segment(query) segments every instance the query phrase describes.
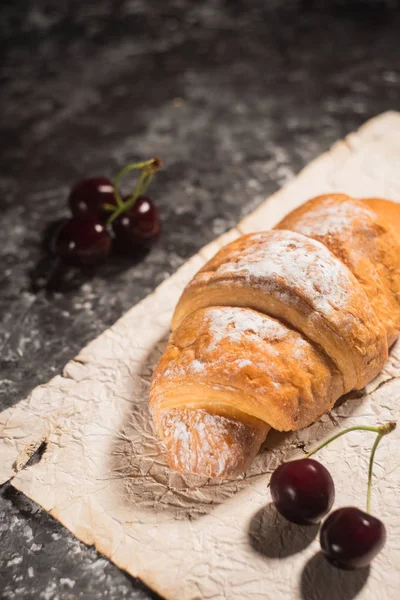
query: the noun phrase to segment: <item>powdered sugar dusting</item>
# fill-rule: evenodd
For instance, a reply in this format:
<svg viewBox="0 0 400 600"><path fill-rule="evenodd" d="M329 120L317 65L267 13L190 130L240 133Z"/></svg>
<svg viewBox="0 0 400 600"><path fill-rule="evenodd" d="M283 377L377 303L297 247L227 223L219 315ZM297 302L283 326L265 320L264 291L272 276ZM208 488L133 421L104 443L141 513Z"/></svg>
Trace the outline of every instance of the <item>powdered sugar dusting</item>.
<svg viewBox="0 0 400 600"><path fill-rule="evenodd" d="M181 442L182 446L187 447L189 442L189 433L186 426L182 421L178 420L176 420L174 426L174 434L175 438L180 440L179 441Z"/></svg>
<svg viewBox="0 0 400 600"><path fill-rule="evenodd" d="M300 361L304 360L305 357L306 343L302 344L297 344L297 345L292 351L291 356L297 360Z"/></svg>
<svg viewBox="0 0 400 600"><path fill-rule="evenodd" d="M179 365L176 361L172 361L167 369L163 373L163 377L185 377L189 372L199 375L207 371L207 366L201 361L197 359L194 359L186 366Z"/></svg>
<svg viewBox="0 0 400 600"><path fill-rule="evenodd" d="M328 314L337 309L345 307L354 291L353 279L348 268L327 249L322 243L295 232L283 230L275 230L257 236L258 243L249 240L247 247L232 253L230 262L225 263L218 268L215 274L216 278L229 274L239 274L246 277L249 285L273 290L275 295L280 292L280 288L284 287L295 290L305 296L315 310ZM292 293L286 298L293 301ZM281 291L287 295L286 290Z"/></svg>
<svg viewBox="0 0 400 600"><path fill-rule="evenodd" d="M167 439L171 437L174 442L174 446L180 462L188 468L190 464L190 433L186 424L178 413L172 417L168 416L168 418L164 419L164 432Z"/></svg>
<svg viewBox="0 0 400 600"><path fill-rule="evenodd" d="M274 378L274 369L270 367L268 358L272 355L281 353L275 343L289 337L292 347L291 356L303 363L307 362L310 348L309 343L300 334L289 329L284 325L270 317L248 309L229 307L208 309L206 316L208 323L208 329L212 336L206 352L213 352L224 339L238 343L246 337L259 345L262 341L269 344L265 352L266 361L262 363L252 361L248 358L240 358L235 361L235 365L240 369L251 366L261 369L265 374L269 373L272 382ZM223 354L214 364L218 362L225 363L225 358Z"/></svg>
<svg viewBox="0 0 400 600"><path fill-rule="evenodd" d="M205 411L199 410L196 415L192 413L192 419L186 423L184 410L167 414L163 422L165 437L173 447L181 469L189 472L197 469L207 473L207 466L212 466L213 475L217 477L229 471L229 468L242 460L243 447L241 443L235 443L233 438L227 427L227 420L223 417L215 414L211 415ZM239 422L235 424L231 422L229 427L239 431L242 426Z"/></svg>
<svg viewBox="0 0 400 600"><path fill-rule="evenodd" d="M333 198L326 198L316 207L305 212L296 223L296 229L305 235L310 236L316 235L321 236L325 236L331 234L351 234L354 228L354 221L356 220L367 225L371 223L371 219L376 220L376 215L365 206L361 206L353 201L339 203Z"/></svg>
<svg viewBox="0 0 400 600"><path fill-rule="evenodd" d="M272 381L274 377L274 370L270 363L271 355L278 355L281 351L277 342L290 338L291 350L291 356L305 364L309 359L310 344L298 333L288 328L277 320L252 310L238 307L220 307L207 309L204 315L200 330L207 331L210 341L202 346L201 359L187 356L188 360L182 361L181 358L171 360L168 366L163 372L163 377L178 378L194 374L198 377L207 377L216 364L221 371L237 371L250 367L262 370L264 374L269 374ZM258 345L263 343L269 345L264 347L265 361L253 360L251 354L236 358L233 362L227 361L225 353L218 354L218 347L225 340L235 343L241 343L245 338ZM214 383L215 388L219 387Z"/></svg>
<svg viewBox="0 0 400 600"><path fill-rule="evenodd" d="M224 309L212 309L207 312L207 317L210 331L212 335L212 341L209 347L209 351L213 350L222 339L229 339L230 341L237 342L241 340L244 334L254 337L272 340L271 341L283 338L287 333L287 329L279 322L265 316L254 311L243 309L224 307Z"/></svg>
<svg viewBox="0 0 400 600"><path fill-rule="evenodd" d="M176 365L174 361L172 361L170 366L166 369L164 370L163 375L165 377L170 377L185 376L187 371L184 367L179 367L181 366Z"/></svg>
<svg viewBox="0 0 400 600"><path fill-rule="evenodd" d="M209 419L209 415L204 416L204 421L202 421L195 423L194 427L193 427L199 437L201 441L201 444L202 450L207 452L211 450L210 443L209 445L209 441L207 438L206 425L205 420Z"/></svg>
<svg viewBox="0 0 400 600"><path fill-rule="evenodd" d="M192 372L199 373L204 371L205 369L205 364L200 361L196 359L192 361L190 367Z"/></svg>
<svg viewBox="0 0 400 600"><path fill-rule="evenodd" d="M251 366L252 364L252 362L250 360L246 359L238 359L236 362L237 366L238 366L241 368L243 368L247 366Z"/></svg>

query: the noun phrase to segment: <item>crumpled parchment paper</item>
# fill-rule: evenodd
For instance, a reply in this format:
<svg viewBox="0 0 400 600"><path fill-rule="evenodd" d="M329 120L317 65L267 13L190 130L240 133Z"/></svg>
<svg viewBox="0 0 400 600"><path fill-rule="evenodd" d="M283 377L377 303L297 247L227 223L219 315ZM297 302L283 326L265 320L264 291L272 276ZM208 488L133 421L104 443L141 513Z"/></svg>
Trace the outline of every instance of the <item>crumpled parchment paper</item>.
<svg viewBox="0 0 400 600"><path fill-rule="evenodd" d="M308 166L295 180L264 203L233 230L199 252L159 288L80 352L65 368L63 374L35 389L27 399L0 414L0 483L10 480L13 485L45 508L79 538L95 547L121 568L138 577L169 600L223 599L312 600L398 599L400 591L400 428L382 441L378 450L373 493L373 512L385 521L388 532L387 546L369 570L352 573L338 572L320 557L316 527L297 527L285 522L273 511L267 486L270 472L284 459L302 455L301 446L311 447L337 430L356 424L375 424L400 417L400 343L393 349L389 362L379 377L361 394L352 395L314 425L296 434L271 433L250 471L236 481L204 480L172 473L166 465L161 446L153 434L147 398L151 373L166 343L171 315L182 289L198 268L226 242L243 233L270 228L288 211L314 195L331 191L345 192L359 197L378 195L400 201L400 113L386 113L374 119ZM318 456L334 475L337 493L335 505L365 505L369 451L375 436L358 432L341 438ZM28 459L43 440L48 444L41 462L24 468Z"/></svg>

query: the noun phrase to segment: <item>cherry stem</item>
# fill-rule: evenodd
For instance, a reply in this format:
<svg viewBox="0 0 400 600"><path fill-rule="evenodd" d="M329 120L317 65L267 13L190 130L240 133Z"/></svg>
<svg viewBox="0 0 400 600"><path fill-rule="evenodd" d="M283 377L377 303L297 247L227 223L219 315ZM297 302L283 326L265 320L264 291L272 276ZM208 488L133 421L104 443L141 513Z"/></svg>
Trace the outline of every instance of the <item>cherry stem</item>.
<svg viewBox="0 0 400 600"><path fill-rule="evenodd" d="M352 431L360 430L373 432L377 434L377 435L372 448L369 463L368 479L367 498L367 503L366 510L369 514L371 505L372 480L373 472L373 467L376 450L382 438L393 431L396 427L396 422L390 421L379 426L354 426L346 429L336 434L306 454L305 458L308 458L312 455L338 438Z"/></svg>
<svg viewBox="0 0 400 600"><path fill-rule="evenodd" d="M366 512L370 514L371 504L372 481L373 471L373 467L376 450L381 440L385 434L380 432L376 437L371 452L369 464L368 479L367 497Z"/></svg>
<svg viewBox="0 0 400 600"><path fill-rule="evenodd" d="M351 427L344 430L336 434L328 439L306 454L305 458L308 458L312 455L338 438L350 432L358 430L368 431L383 435L388 434L396 428L396 422L388 422L379 426L366 426L360 425Z"/></svg>
<svg viewBox="0 0 400 600"><path fill-rule="evenodd" d="M154 174L161 168L162 164L160 158L152 158L152 159L142 162L132 164L125 167L119 172L114 181L114 193L117 205L115 206L108 204L103 207L111 213L106 224L110 224L123 213L130 209L135 203L138 197L144 194L150 183ZM128 199L124 201L121 196L119 189L119 184L120 180L124 175L133 170L140 170L141 172L137 181L133 194Z"/></svg>
<svg viewBox="0 0 400 600"><path fill-rule="evenodd" d="M110 212L114 212L115 210L115 205L109 204L110 203L106 203L102 205L102 207L105 211Z"/></svg>

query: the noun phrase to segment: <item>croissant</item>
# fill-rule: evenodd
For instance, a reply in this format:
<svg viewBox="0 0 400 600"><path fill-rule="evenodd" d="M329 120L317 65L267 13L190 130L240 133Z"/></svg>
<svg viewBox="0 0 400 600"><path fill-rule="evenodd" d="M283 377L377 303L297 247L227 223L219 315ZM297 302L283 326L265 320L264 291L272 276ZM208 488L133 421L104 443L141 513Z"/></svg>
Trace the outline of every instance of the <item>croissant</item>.
<svg viewBox="0 0 400 600"><path fill-rule="evenodd" d="M183 292L172 319L172 333L167 347L153 375L150 393L150 405L155 426L166 447L169 465L175 470L212 477L233 477L247 469L271 428L281 431L292 431L308 426L329 410L342 394L361 389L380 372L388 356L388 350L400 333L400 206L387 200L375 199L357 200L341 194L319 196L289 214L272 230L243 236L221 249L195 276Z"/></svg>

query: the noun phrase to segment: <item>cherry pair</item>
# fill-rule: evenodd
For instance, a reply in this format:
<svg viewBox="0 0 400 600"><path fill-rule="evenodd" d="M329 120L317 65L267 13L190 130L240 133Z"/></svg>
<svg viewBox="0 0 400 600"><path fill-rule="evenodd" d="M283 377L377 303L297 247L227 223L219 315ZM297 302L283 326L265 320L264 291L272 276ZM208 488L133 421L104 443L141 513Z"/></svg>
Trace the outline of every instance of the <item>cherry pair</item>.
<svg viewBox="0 0 400 600"><path fill-rule="evenodd" d="M59 231L55 243L56 253L66 262L80 266L93 265L103 261L110 253L112 245L125 252L137 252L150 247L159 236L161 227L158 211L150 199L144 194L153 176L161 166L161 161L156 158L125 167L117 176L114 183L104 177L89 178L81 181L71 191L68 202L72 213L72 218L65 222ZM123 199L119 191L119 182L122 176L133 170L139 170L140 174L132 196Z"/></svg>
<svg viewBox="0 0 400 600"><path fill-rule="evenodd" d="M385 525L377 518L369 514L372 483L372 474L375 451L383 436L394 430L396 423L390 422L378 427L360 426L351 427L337 434L307 454L305 458L281 464L272 474L270 485L272 499L278 512L288 520L297 524L311 524L320 522L331 510L335 496L334 482L329 472L321 463L309 458L314 453L342 435L355 430L364 430L376 432L377 436L371 452L368 481L367 512L355 507L342 507L332 512L322 524L320 532L320 542L322 551L326 558L336 566L345 569L363 568L368 565L384 546L386 539Z"/></svg>

